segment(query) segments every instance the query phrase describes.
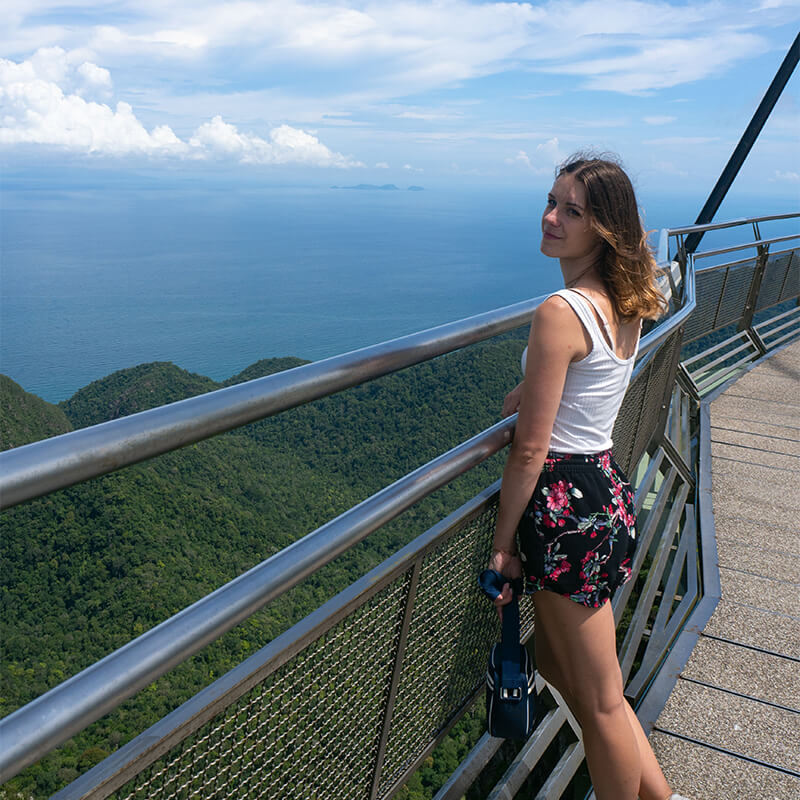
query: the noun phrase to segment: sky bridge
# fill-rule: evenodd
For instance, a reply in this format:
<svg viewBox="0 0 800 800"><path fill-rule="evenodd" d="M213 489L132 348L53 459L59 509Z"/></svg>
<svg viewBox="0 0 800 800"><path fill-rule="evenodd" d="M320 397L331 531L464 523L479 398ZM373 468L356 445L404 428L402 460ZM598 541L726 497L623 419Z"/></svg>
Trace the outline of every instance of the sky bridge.
<svg viewBox="0 0 800 800"><path fill-rule="evenodd" d="M742 796L740 787L768 787L774 798L794 798L800 785L795 736L799 717L795 560L799 557L796 519L797 426L795 419L800 323L800 249L797 235L762 236L772 222L800 217L796 214L671 230L662 236L661 258L672 300L670 314L643 337L639 359L614 432L616 455L636 486L639 533L636 574L613 598L626 695L649 731L676 788L701 800ZM396 796L466 715L479 712L487 650L497 633L497 621L476 588L475 577L488 558L498 493L495 482L295 625L56 793L56 798L390 798ZM442 454L0 721L2 781L8 780L420 500L506 446L513 435L513 416ZM541 297L511 307L1 453L1 502L8 507L525 325ZM475 796L491 774L486 797L589 798L579 726L556 692L539 679L542 717L530 740L515 747L484 734L435 794L436 800ZM687 253L686 238L714 229L729 229L745 241L723 249ZM531 608L522 604L523 636L532 634Z"/></svg>
<svg viewBox="0 0 800 800"><path fill-rule="evenodd" d="M800 341L793 342L726 386L707 403L708 417L702 441L710 460L704 491L711 491L719 578L719 602L705 627L695 639L693 650L656 722L650 740L673 786L695 798L757 797L762 798L788 798L800 796L800 755L796 744L800 719L800 617L797 610L800 558L800 435L798 389L800 385Z"/></svg>

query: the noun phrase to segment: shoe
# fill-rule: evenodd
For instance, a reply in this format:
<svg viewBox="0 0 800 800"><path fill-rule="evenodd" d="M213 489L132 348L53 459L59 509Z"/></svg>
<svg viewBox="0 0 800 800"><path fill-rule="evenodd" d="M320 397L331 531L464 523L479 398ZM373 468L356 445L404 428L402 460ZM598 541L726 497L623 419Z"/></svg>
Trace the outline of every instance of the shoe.
<svg viewBox="0 0 800 800"><path fill-rule="evenodd" d="M688 798L682 795L675 793L674 793L666 800L690 800L690 798Z"/></svg>

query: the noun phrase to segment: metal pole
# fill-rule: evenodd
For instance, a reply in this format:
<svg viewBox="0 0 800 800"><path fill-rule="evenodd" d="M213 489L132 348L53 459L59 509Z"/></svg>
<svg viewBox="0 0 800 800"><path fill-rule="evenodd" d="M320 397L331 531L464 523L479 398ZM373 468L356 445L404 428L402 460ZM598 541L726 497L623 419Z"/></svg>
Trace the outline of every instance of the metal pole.
<svg viewBox="0 0 800 800"><path fill-rule="evenodd" d="M712 220L737 174L745 160L800 59L800 32L796 37L750 122L707 200L697 219L695 224L706 224ZM694 253L703 237L702 231L689 234L686 240L686 253Z"/></svg>

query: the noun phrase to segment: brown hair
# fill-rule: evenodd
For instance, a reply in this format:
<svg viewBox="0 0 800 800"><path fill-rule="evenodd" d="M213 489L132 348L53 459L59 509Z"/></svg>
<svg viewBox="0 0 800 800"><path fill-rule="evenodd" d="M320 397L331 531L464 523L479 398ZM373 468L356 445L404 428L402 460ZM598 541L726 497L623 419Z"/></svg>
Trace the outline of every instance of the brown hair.
<svg viewBox="0 0 800 800"><path fill-rule="evenodd" d="M605 243L604 251L597 268L618 314L624 319L638 318L655 319L665 311L667 304L655 281L658 269L640 217L633 187L629 178L618 162L607 156L601 158L579 153L568 158L557 170L556 176L570 175L585 187L589 224Z"/></svg>

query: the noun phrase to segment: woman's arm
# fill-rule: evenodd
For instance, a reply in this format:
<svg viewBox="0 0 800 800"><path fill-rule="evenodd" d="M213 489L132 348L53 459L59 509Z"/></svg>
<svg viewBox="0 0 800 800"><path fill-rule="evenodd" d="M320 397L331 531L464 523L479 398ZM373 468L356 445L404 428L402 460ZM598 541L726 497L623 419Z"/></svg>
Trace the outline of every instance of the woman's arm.
<svg viewBox="0 0 800 800"><path fill-rule="evenodd" d="M508 555L515 552L515 535L517 526L533 492L548 450L553 425L560 402L568 366L573 361L584 357L589 351L581 322L566 302L558 296L548 299L536 310L531 327L526 365L526 379L522 385L518 418L514 438L505 467L500 494L500 502L493 548L499 551L493 555L492 566L510 577L520 577L522 568L517 560Z"/></svg>

